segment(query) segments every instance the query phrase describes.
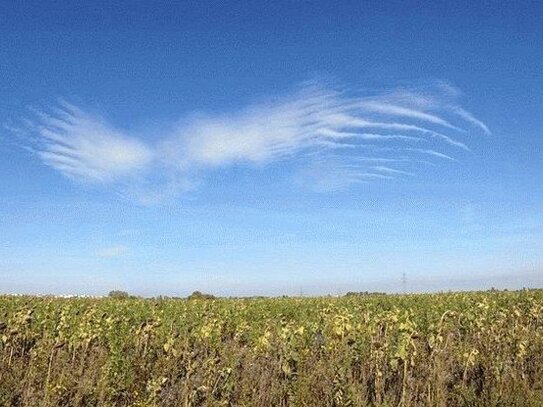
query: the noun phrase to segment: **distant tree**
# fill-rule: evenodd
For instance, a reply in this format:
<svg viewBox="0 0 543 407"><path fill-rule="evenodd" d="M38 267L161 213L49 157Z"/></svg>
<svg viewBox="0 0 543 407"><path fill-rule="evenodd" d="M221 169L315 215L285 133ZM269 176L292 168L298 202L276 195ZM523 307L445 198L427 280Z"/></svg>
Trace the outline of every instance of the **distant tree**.
<svg viewBox="0 0 543 407"><path fill-rule="evenodd" d="M199 292L201 291L195 291L190 295L189 294L188 299L191 300L199 299L210 300L215 299L216 297L210 294Z"/></svg>
<svg viewBox="0 0 543 407"><path fill-rule="evenodd" d="M386 295L386 293L382 292L370 292L366 291L362 292L350 292L352 291L345 293L345 296L349 297L354 296L373 296Z"/></svg>
<svg viewBox="0 0 543 407"><path fill-rule="evenodd" d="M118 290L113 290L109 292L108 297L112 298L121 299L125 299L130 297L128 293L129 292Z"/></svg>

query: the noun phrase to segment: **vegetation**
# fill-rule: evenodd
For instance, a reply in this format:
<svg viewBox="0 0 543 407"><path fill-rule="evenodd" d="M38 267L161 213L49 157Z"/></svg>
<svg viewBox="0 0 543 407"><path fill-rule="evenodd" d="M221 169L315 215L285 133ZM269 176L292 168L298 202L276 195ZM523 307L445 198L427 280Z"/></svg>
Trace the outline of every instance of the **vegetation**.
<svg viewBox="0 0 543 407"><path fill-rule="evenodd" d="M130 297L127 291L114 290L109 292L108 296L112 298L117 298L119 299L124 298L128 298Z"/></svg>
<svg viewBox="0 0 543 407"><path fill-rule="evenodd" d="M366 291L362 292L348 292L344 295L349 296L354 296L371 295L386 295L386 293L380 292L371 292Z"/></svg>
<svg viewBox="0 0 543 407"><path fill-rule="evenodd" d="M216 299L216 297L210 294L199 292L201 291L194 291L191 295L187 297L187 299L192 300L198 299L211 300Z"/></svg>
<svg viewBox="0 0 543 407"><path fill-rule="evenodd" d="M0 405L7 406L374 406L543 406L543 291L522 291L423 295L355 295L339 298L320 298L149 300L133 298L75 299L0 296Z"/></svg>

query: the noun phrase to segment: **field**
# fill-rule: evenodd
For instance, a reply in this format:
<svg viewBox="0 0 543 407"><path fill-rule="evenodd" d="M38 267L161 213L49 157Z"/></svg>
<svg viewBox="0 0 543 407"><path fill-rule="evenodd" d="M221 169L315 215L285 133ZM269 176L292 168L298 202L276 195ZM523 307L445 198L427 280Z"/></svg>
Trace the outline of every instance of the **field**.
<svg viewBox="0 0 543 407"><path fill-rule="evenodd" d="M355 295L346 297L191 300L169 299L65 299L41 297L0 297L0 404L6 406L357 406L543 406L543 291L525 290L513 292L458 293L423 295Z"/></svg>

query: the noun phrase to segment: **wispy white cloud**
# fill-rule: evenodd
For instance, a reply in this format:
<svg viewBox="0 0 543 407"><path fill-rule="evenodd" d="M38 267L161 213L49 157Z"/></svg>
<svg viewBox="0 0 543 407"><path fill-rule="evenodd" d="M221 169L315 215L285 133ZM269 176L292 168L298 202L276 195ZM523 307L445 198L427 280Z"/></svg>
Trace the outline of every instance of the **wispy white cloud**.
<svg viewBox="0 0 543 407"><path fill-rule="evenodd" d="M128 251L129 251L127 247L123 245L114 245L116 246L111 246L102 248L97 251L98 258L99 257L106 258L110 258L119 257L124 255L128 253Z"/></svg>
<svg viewBox="0 0 543 407"><path fill-rule="evenodd" d="M491 133L487 125L480 120L473 116L473 114L458 106L454 106L451 108L453 112L466 121L478 127L483 130L486 134L490 135Z"/></svg>
<svg viewBox="0 0 543 407"><path fill-rule="evenodd" d="M375 166L371 167L373 170L387 174L406 175L412 176L414 174L410 172L396 169L384 166Z"/></svg>
<svg viewBox="0 0 543 407"><path fill-rule="evenodd" d="M461 129L453 125L446 120L438 116L421 111L389 103L387 101L369 100L370 101L361 102L360 107L365 110L391 116L405 117L424 121L443 126L452 129L461 131Z"/></svg>
<svg viewBox="0 0 543 407"><path fill-rule="evenodd" d="M112 126L102 118L89 114L70 104L62 103L60 107L55 110L54 114L38 113L39 121L32 125L39 137L36 147L37 154L45 164L72 178L92 182L110 182L127 176L131 176L144 169L153 161L153 151L142 141L128 135Z"/></svg>
<svg viewBox="0 0 543 407"><path fill-rule="evenodd" d="M395 89L372 95L359 96L330 86L326 83L315 81L300 85L292 92L255 103L237 111L219 114L204 114L185 116L171 132L153 144L143 138L117 128L100 116L91 114L71 104L63 103L51 112L39 112L28 128L34 135L32 147L37 157L45 164L71 178L86 182L114 184L119 193L146 203L151 203L193 188L200 173L207 169L220 168L236 163L266 164L284 160L296 160L296 164L307 162L304 172L313 171L312 182L326 178L326 185L343 187L355 183L413 175L422 161L440 160L455 161L459 155L469 152L468 141L472 131L491 133L485 124L458 104L459 91L443 82L431 87ZM374 166L369 160L387 162L386 166ZM325 168L335 154L333 170ZM320 164L324 171L317 171L315 162Z"/></svg>

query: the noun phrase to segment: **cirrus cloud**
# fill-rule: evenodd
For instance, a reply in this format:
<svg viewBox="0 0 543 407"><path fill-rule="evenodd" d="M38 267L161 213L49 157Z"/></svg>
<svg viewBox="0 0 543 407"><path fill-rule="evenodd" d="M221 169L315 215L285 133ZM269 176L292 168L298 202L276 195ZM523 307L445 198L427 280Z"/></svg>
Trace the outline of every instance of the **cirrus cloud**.
<svg viewBox="0 0 543 407"><path fill-rule="evenodd" d="M153 161L154 152L142 141L115 128L102 118L85 112L73 105L63 102L59 108L52 114L38 112L39 120L32 126L39 137L36 149L38 157L47 165L59 171L70 178L93 182L111 182L132 175L145 168Z"/></svg>
<svg viewBox="0 0 543 407"><path fill-rule="evenodd" d="M104 247L98 250L97 253L98 257L107 258L111 258L120 257L128 253L128 249L126 246L122 245L118 245L114 246Z"/></svg>
<svg viewBox="0 0 543 407"><path fill-rule="evenodd" d="M253 103L240 110L216 114L200 114L181 117L171 131L155 143L118 128L102 117L67 103L61 103L53 110L39 112L26 128L33 136L30 143L37 159L62 174L78 181L112 185L120 193L146 203L158 201L191 189L202 172L235 164L258 165L296 159L307 165L298 177L312 173L306 180L317 185L316 190L335 190L355 183L387 180L399 177L414 177L421 163L453 162L470 151L468 144L472 133L490 134L489 127L458 104L460 92L450 85L440 83L422 88L398 88L370 94L361 94L340 89L321 81L311 81L298 86L293 91ZM325 170L331 162L334 167L329 171Z"/></svg>

